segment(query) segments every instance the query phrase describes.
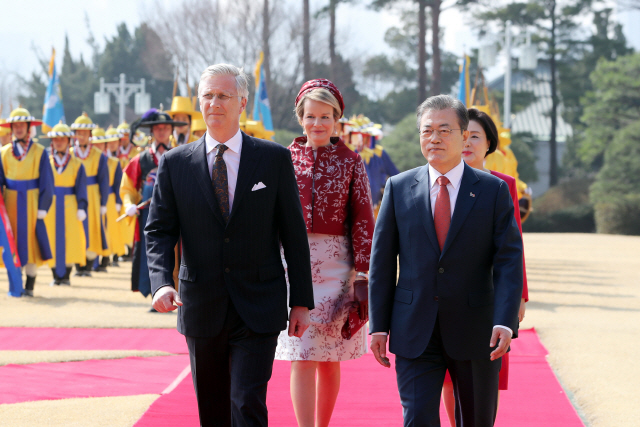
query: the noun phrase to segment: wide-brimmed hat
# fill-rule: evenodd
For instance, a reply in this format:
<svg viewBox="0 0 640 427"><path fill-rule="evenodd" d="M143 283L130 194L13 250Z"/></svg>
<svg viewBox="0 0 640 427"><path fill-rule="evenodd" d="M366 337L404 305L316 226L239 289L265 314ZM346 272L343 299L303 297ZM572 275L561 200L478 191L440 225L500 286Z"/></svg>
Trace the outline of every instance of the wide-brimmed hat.
<svg viewBox="0 0 640 427"><path fill-rule="evenodd" d="M67 137L70 138L75 134L68 125L61 122L59 122L48 132L46 136L42 136L42 138Z"/></svg>
<svg viewBox="0 0 640 427"><path fill-rule="evenodd" d="M176 114L184 114L194 118L195 109L194 109L192 100L189 97L173 96L171 108L167 113L173 118Z"/></svg>
<svg viewBox="0 0 640 427"><path fill-rule="evenodd" d="M83 112L74 122L70 127L73 130L91 130L97 127L88 116L86 112Z"/></svg>
<svg viewBox="0 0 640 427"><path fill-rule="evenodd" d="M174 121L170 115L167 112L153 108L143 114L143 116L131 124L129 137L131 142L134 142L132 137L139 128L150 128L155 125L162 124L168 124L174 126L183 126L189 123L178 121Z"/></svg>
<svg viewBox="0 0 640 427"><path fill-rule="evenodd" d="M93 144L98 144L115 141L119 141L119 135L116 130L115 137L113 134L110 136L106 134L105 130L99 127L97 127L92 130L92 135L90 138L90 142Z"/></svg>
<svg viewBox="0 0 640 427"><path fill-rule="evenodd" d="M34 118L27 109L20 107L15 109L11 112L9 117L5 123L0 123L0 127L11 127L11 124L16 123L29 123L33 126L38 126L42 124L42 121Z"/></svg>

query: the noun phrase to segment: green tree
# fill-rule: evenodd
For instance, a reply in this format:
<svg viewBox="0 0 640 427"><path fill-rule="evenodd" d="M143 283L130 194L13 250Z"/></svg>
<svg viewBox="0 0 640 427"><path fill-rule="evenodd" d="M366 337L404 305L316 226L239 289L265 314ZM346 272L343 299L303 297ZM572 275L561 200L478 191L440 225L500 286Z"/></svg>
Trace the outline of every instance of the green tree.
<svg viewBox="0 0 640 427"><path fill-rule="evenodd" d="M591 79L594 89L586 94L582 100L584 111L582 119L586 126L584 138L579 148L579 153L583 161L587 164L601 163L604 161L605 153L617 132L631 124L640 120L640 54L633 54L618 58L614 61L600 60L595 70L591 75Z"/></svg>
<svg viewBox="0 0 640 427"><path fill-rule="evenodd" d="M414 168L425 165L426 161L420 149L419 136L417 125L416 114L409 114L398 123L389 134L382 139L381 144L387 152L398 169L402 172Z"/></svg>
<svg viewBox="0 0 640 427"><path fill-rule="evenodd" d="M604 164L590 190L590 198L594 205L597 231L601 233L626 234L640 235L640 121L635 120L622 129L615 132L613 140L607 145L604 156Z"/></svg>

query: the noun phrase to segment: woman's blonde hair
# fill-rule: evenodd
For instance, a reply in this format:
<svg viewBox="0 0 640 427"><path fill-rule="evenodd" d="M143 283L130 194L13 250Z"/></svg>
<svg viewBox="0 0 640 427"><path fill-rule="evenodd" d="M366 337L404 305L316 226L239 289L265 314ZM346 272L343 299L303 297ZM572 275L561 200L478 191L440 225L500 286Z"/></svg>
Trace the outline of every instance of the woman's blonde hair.
<svg viewBox="0 0 640 427"><path fill-rule="evenodd" d="M304 114L304 102L308 99L325 103L333 107L334 112L333 115L335 120L337 120L343 115L338 101L332 93L326 89L322 88L317 88L310 91L301 97L294 110L299 123L302 123L302 119Z"/></svg>

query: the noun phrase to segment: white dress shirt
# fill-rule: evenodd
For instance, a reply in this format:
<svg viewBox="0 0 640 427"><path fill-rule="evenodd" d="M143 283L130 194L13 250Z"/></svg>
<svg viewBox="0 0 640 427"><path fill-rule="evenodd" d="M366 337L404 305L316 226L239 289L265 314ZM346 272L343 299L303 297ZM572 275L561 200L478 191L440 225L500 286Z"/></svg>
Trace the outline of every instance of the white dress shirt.
<svg viewBox="0 0 640 427"><path fill-rule="evenodd" d="M444 176L449 179L449 184L447 184L447 189L449 193L450 201L451 215L453 218L453 215L462 177L464 172L464 162L461 160L459 164L446 173ZM437 182L437 178L443 175L435 169L429 164L429 180L430 190L431 212L433 217L435 210L435 204L438 192L440 187ZM498 327L508 330L512 337L513 331L509 328L502 325L495 325L494 329ZM375 332L371 335L387 335L387 332Z"/></svg>
<svg viewBox="0 0 640 427"><path fill-rule="evenodd" d="M230 212L232 208L237 181L241 155L242 145L242 134L239 128L237 133L226 142L219 142L212 138L207 131L205 138L206 149L208 168L210 177L212 177L212 171L216 156L218 151L216 147L220 144L226 145L229 148L224 152L222 157L226 164L228 183L229 205Z"/></svg>

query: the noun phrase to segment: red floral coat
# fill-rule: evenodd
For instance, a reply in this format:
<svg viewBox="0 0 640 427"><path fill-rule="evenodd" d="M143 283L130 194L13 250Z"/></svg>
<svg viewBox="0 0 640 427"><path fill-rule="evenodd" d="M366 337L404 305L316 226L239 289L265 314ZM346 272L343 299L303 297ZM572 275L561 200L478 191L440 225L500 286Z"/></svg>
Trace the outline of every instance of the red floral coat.
<svg viewBox="0 0 640 427"><path fill-rule="evenodd" d="M374 225L374 219L369 181L364 164L359 155L348 148L340 138L331 138L331 144L317 149L315 160L312 148L306 146L307 136L295 138L289 147L296 176L307 232L334 235L350 236L355 267L357 271L368 271Z"/></svg>

